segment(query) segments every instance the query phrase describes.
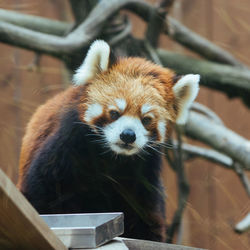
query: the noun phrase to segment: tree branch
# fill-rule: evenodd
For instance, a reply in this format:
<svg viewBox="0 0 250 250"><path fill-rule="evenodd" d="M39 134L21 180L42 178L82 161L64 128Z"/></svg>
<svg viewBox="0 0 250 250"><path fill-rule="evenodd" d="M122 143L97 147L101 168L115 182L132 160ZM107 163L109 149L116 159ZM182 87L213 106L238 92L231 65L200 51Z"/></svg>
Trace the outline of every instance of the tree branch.
<svg viewBox="0 0 250 250"><path fill-rule="evenodd" d="M78 27L79 29L69 37L73 36L79 42L69 41L73 44L67 44L67 40L58 42L59 47L59 53L61 53L62 49L61 47L69 46L68 49L75 49L86 46L88 42L96 37L102 27L104 21L116 11L122 8L126 8L135 13L148 22L152 16L158 13L156 8L155 8L149 3L138 0L112 0L108 1L102 1L94 8L99 11L93 11L88 17L88 22L84 23ZM179 43L200 54L206 58L217 62L230 64L236 66L245 67L230 54L212 43L193 32L172 18L168 17L164 28L166 33ZM64 32L60 22L57 24L61 26L58 32L54 30L55 25L54 21L49 21L52 25L43 25L43 21L48 21L45 19L36 17L37 23L31 24L29 15L17 14L20 21L15 21L14 12L8 17L8 12L3 10L1 19L1 12L0 15L0 19L10 23L36 30L40 30L49 34L59 35L64 34L68 31L69 25L65 25L65 30ZM26 42L22 42L20 46L28 49L32 49L40 52L45 49L38 46L32 46L26 45ZM13 45L18 46L18 42L14 43L12 39L0 39L0 40ZM54 45L56 38L52 38L48 45ZM2 32L0 28L0 36L6 36L7 31ZM50 51L45 50L43 53L54 54L53 49ZM86 26L90 25L90 30L94 32L94 34L89 34L89 30ZM32 37L40 38L39 34L32 34ZM111 5L111 14L108 9ZM19 35L16 39L22 39ZM16 35L11 32L10 36ZM96 15L97 20L92 16ZM28 21L23 21L26 17ZM79 32L81 35L79 38Z"/></svg>
<svg viewBox="0 0 250 250"><path fill-rule="evenodd" d="M0 22L0 41L13 45L43 53L49 54L58 57L69 56L73 54L89 44L94 38L96 38L107 20L107 19L120 9L127 6L142 2L134 0L111 0L107 1L100 1L98 5L94 8L83 23L78 26L75 30L70 33L64 38L52 35L42 33L34 31L4 22Z"/></svg>
<svg viewBox="0 0 250 250"><path fill-rule="evenodd" d="M199 114L192 112L191 111L185 129L186 135L187 135L202 142L231 157L234 161L238 162L242 165L244 169L250 170L250 141L247 140L234 132L223 126L213 122L209 119Z"/></svg>
<svg viewBox="0 0 250 250"><path fill-rule="evenodd" d="M125 37L129 36L130 35L132 30L132 26L130 20L126 18L125 22L124 23L125 26L124 27L122 31L117 34L113 35L108 41L108 42L110 46L114 46L118 43L125 39Z"/></svg>
<svg viewBox="0 0 250 250"><path fill-rule="evenodd" d="M5 43L19 47L31 50L42 53L44 53L58 57L61 55L70 53L69 52L65 42L66 39L55 36L34 31L24 28L8 23L4 22L0 22L0 40Z"/></svg>
<svg viewBox="0 0 250 250"><path fill-rule="evenodd" d="M228 64L234 66L245 68L247 67L240 62L232 55L228 52L217 46L211 42L197 34L183 25L173 18L167 16L165 24L163 29L165 33L171 37L172 39L191 50L199 54L205 58L212 61L220 63ZM150 4L145 2L144 3L140 2L139 4L135 3L129 6L130 11L134 12L147 22L150 22L150 17L154 15L153 13L156 12L157 14L157 9Z"/></svg>
<svg viewBox="0 0 250 250"><path fill-rule="evenodd" d="M216 62L224 64L228 64L234 66L244 68L248 68L240 62L232 55L228 52L217 46L211 42L189 29L181 24L173 18L167 17L165 28L165 32L174 40L182 45L195 52L207 59Z"/></svg>
<svg viewBox="0 0 250 250"><path fill-rule="evenodd" d="M162 66L162 63L157 53L156 52L156 51L152 46L146 39L144 42L145 49L147 50L148 54L149 55L151 60L155 63Z"/></svg>
<svg viewBox="0 0 250 250"><path fill-rule="evenodd" d="M241 221L235 226L235 231L239 233L242 233L247 231L250 230L250 213L248 213L248 215Z"/></svg>
<svg viewBox="0 0 250 250"><path fill-rule="evenodd" d="M197 102L194 102L191 107L191 110L196 111L205 115L212 120L218 124L223 125L223 122L222 121L217 114L212 111L212 110L205 106Z"/></svg>
<svg viewBox="0 0 250 250"><path fill-rule="evenodd" d="M207 87L221 91L226 94L230 97L241 97L247 106L248 105L250 108L250 71L229 66L210 62L171 52L165 50L159 49L157 51L162 62L164 66L168 67L174 70L179 74L183 74L194 73L201 75L201 84Z"/></svg>
<svg viewBox="0 0 250 250"><path fill-rule="evenodd" d="M40 33L52 34L56 36L63 36L70 30L73 25L65 22L47 19L47 18L40 17L26 14L22 14L17 12L8 10L0 9L0 21L6 22L15 25L32 30L42 32Z"/></svg>
<svg viewBox="0 0 250 250"><path fill-rule="evenodd" d="M183 212L185 208L189 193L190 188L186 177L182 153L182 127L177 126L176 129L177 137L178 139L177 146L174 150L174 160L172 163L174 164L174 168L176 171L177 178L178 182L178 207L174 215L173 221L167 231L167 242L170 243L173 241L173 238L176 231L180 228L182 217Z"/></svg>
<svg viewBox="0 0 250 250"><path fill-rule="evenodd" d="M187 154L187 160L191 159L194 157L198 157L203 158L212 162L215 163L219 164L228 169L234 170L233 161L231 158L214 150L201 147L183 143L182 146L183 152ZM177 147L177 142L174 142L174 146Z"/></svg>
<svg viewBox="0 0 250 250"><path fill-rule="evenodd" d="M234 167L235 171L239 177L249 197L250 197L250 184L249 180L247 176L244 172L243 168L238 163L234 163Z"/></svg>

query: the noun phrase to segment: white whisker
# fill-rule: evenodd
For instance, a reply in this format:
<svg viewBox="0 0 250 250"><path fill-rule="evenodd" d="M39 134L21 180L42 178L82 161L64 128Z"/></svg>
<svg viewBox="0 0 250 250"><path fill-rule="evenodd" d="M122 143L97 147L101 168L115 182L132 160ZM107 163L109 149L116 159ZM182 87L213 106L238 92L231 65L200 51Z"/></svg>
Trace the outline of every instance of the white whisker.
<svg viewBox="0 0 250 250"><path fill-rule="evenodd" d="M153 150L162 155L166 155L164 153L158 150L154 147L148 144L145 146L148 147Z"/></svg>
<svg viewBox="0 0 250 250"><path fill-rule="evenodd" d="M166 143L159 142L155 141L149 140L149 144L150 143L153 145L160 146L168 149L172 149L173 147L173 145Z"/></svg>
<svg viewBox="0 0 250 250"><path fill-rule="evenodd" d="M137 156L141 159L145 161L145 157L144 159L140 154L141 153L137 154ZM149 153L142 149L143 152L149 154Z"/></svg>
<svg viewBox="0 0 250 250"><path fill-rule="evenodd" d="M79 122L73 122L76 124L86 125L87 126L91 128L91 129L96 128L100 130L103 130L103 128L99 126L91 124L91 125L88 124L81 121Z"/></svg>

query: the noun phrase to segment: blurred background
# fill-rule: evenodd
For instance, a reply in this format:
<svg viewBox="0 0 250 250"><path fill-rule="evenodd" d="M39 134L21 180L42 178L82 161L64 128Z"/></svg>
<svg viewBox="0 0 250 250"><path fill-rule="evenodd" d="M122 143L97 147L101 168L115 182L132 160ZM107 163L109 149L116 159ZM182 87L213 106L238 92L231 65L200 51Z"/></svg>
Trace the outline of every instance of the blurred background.
<svg viewBox="0 0 250 250"><path fill-rule="evenodd" d="M27 123L38 106L54 95L67 87L70 83L68 75L61 62L51 57L45 55L40 58L39 67L34 64L35 53L0 43L0 152L0 166L15 184L18 177L18 162L21 143ZM182 244L190 246L219 250L224 249L241 250L250 248L250 232L239 235L234 232L233 227L239 221L250 211L250 201L238 177L234 172L203 160L197 160L186 163L186 169L191 189L189 199L184 214ZM250 0L176 0L170 14L186 26L233 54L238 59L250 67ZM207 106L216 112L228 127L249 140L250 136L250 111L238 99L230 100L221 93L202 87L197 101ZM64 21L73 21L70 7L67 0L0 0L0 8L12 10L23 13L41 16ZM167 192L167 220L170 224L174 212L177 207L176 197L177 193L175 175L166 163L163 170L163 178ZM160 47L182 53L192 54L163 35L160 40ZM137 37L142 37L144 33L145 23L136 16L130 14L133 20L133 34ZM158 2L152 0L151 3Z"/></svg>

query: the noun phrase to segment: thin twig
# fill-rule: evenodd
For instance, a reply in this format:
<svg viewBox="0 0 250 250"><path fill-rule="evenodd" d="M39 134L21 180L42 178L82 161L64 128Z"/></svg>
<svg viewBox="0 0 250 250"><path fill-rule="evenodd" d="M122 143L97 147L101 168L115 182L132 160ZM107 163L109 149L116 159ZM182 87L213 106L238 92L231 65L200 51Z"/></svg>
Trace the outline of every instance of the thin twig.
<svg viewBox="0 0 250 250"><path fill-rule="evenodd" d="M38 71L40 66L41 58L41 54L37 53L34 55L34 57L32 61L27 67L28 71Z"/></svg>
<svg viewBox="0 0 250 250"><path fill-rule="evenodd" d="M217 114L207 107L199 103L195 102L194 102L191 107L191 110L200 112L201 113L205 115L212 120L218 124L223 125L224 125L222 121Z"/></svg>
<svg viewBox="0 0 250 250"><path fill-rule="evenodd" d="M145 40L144 43L145 48L147 51L150 59L155 63L159 65L162 65L162 63L158 55L155 50L152 46L148 41L149 40Z"/></svg>
<svg viewBox="0 0 250 250"><path fill-rule="evenodd" d="M198 157L211 161L211 162L219 164L224 167L232 170L234 169L233 164L233 160L229 157L216 151L212 149L209 149L193 145L187 144L188 143L183 143L182 145L182 149L183 151L186 155L186 157L184 157L184 160L189 160ZM177 145L177 141L173 141L173 145L176 149Z"/></svg>
<svg viewBox="0 0 250 250"><path fill-rule="evenodd" d="M235 231L238 233L242 233L250 230L250 213L248 213L248 215L238 223L235 227Z"/></svg>
<svg viewBox="0 0 250 250"><path fill-rule="evenodd" d="M175 232L179 229L182 218L182 215L185 208L189 193L189 185L186 178L183 160L182 151L182 127L177 126L176 129L177 137L178 141L177 150L173 150L175 151L175 165L178 183L178 207L174 215L173 221L172 222L168 230L167 231L167 242L171 243L173 239Z"/></svg>
<svg viewBox="0 0 250 250"><path fill-rule="evenodd" d="M184 46L200 55L209 60L220 63L227 64L234 66L244 68L248 68L244 64L240 62L232 55L228 52L217 46L203 37L194 32L181 24L173 18L167 17L166 25L165 28L165 32L173 39Z"/></svg>
<svg viewBox="0 0 250 250"><path fill-rule="evenodd" d="M238 61L233 55L221 48L189 29L182 24L178 22L178 21L171 17L167 16L164 29L164 32L168 35L174 40L182 45L195 52L207 59L216 62L226 64L238 67L247 68L244 64ZM158 10L150 4L145 2L141 4L141 2L137 4L135 3L129 6L130 10L135 13L148 22L153 12Z"/></svg>
<svg viewBox="0 0 250 250"><path fill-rule="evenodd" d="M234 164L235 171L240 179L249 197L250 197L250 182L246 174L245 174L243 169L241 165L236 162Z"/></svg>
<svg viewBox="0 0 250 250"><path fill-rule="evenodd" d="M223 153L230 157L235 161L240 163L246 170L250 170L250 141L244 138L232 131L226 127L215 123L209 119L204 116L194 112L190 112L189 118L185 127L185 131L186 135L198 140L208 145L222 153Z"/></svg>
<svg viewBox="0 0 250 250"><path fill-rule="evenodd" d="M118 43L122 41L126 37L131 34L132 27L131 23L129 19L126 19L125 27L122 31L117 34L112 36L112 37L108 42L111 46L115 46Z"/></svg>

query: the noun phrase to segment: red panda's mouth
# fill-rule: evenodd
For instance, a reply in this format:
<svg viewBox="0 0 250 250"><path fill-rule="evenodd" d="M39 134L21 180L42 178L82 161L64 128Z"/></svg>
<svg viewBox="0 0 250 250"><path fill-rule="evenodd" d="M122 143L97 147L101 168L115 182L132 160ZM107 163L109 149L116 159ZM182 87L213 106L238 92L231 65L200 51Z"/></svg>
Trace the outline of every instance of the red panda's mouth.
<svg viewBox="0 0 250 250"><path fill-rule="evenodd" d="M116 145L123 149L130 150L134 148L132 145L124 143L116 143Z"/></svg>

